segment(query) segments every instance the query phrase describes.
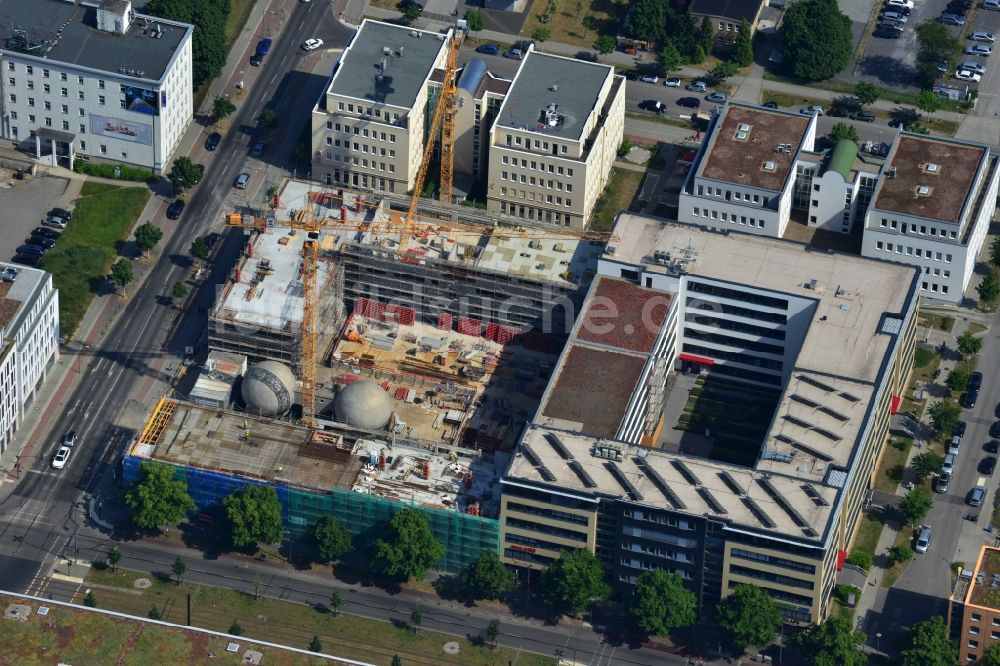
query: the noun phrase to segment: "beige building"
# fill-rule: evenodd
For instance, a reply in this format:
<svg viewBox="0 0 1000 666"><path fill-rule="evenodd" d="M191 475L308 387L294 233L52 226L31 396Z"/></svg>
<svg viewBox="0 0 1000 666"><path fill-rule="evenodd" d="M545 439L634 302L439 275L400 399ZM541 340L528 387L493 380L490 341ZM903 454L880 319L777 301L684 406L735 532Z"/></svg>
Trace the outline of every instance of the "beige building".
<svg viewBox="0 0 1000 666"><path fill-rule="evenodd" d="M961 626L958 643L960 664L978 663L982 659L987 648L1000 641L1000 549L994 547L982 546L975 567L971 570L962 571L956 583L956 592L949 607L949 622L954 630L957 617L956 608L961 607Z"/></svg>
<svg viewBox="0 0 1000 666"><path fill-rule="evenodd" d="M597 200L607 183L610 171L623 137L625 101L624 78L615 75L613 67L536 52L529 47L491 130L487 209L510 217L582 229L589 220Z"/></svg>
<svg viewBox="0 0 1000 666"><path fill-rule="evenodd" d="M448 35L414 29L365 19L336 65L326 90L312 112L313 176L328 184L387 193L403 194L412 189L421 161L428 122L428 84L435 70L445 66Z"/></svg>

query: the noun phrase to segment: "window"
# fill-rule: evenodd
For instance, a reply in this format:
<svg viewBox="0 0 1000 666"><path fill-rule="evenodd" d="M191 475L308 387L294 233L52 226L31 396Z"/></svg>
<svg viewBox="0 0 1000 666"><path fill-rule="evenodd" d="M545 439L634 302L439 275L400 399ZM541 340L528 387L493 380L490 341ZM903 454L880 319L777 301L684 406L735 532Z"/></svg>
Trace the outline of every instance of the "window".
<svg viewBox="0 0 1000 666"><path fill-rule="evenodd" d="M43 92L45 93L49 93L51 92L51 88L49 84L43 84Z"/></svg>
<svg viewBox="0 0 1000 666"><path fill-rule="evenodd" d="M83 85L84 83L84 77L82 76L77 76L78 84Z"/></svg>
<svg viewBox="0 0 1000 666"><path fill-rule="evenodd" d="M47 111L51 111L51 102L47 101L44 101L44 109Z"/></svg>
<svg viewBox="0 0 1000 666"><path fill-rule="evenodd" d="M14 72L15 70L15 63L13 62L8 62L8 71Z"/></svg>
<svg viewBox="0 0 1000 666"><path fill-rule="evenodd" d="M99 105L105 105L105 96L101 95L99 95L98 99Z"/></svg>
<svg viewBox="0 0 1000 666"><path fill-rule="evenodd" d="M80 117L84 117L85 115L85 111L83 108L79 108L78 111L78 113Z"/></svg>
<svg viewBox="0 0 1000 666"><path fill-rule="evenodd" d="M86 125L81 123L79 126L79 131L82 135L86 133ZM85 149L85 145L82 141L81 144L81 149Z"/></svg>
<svg viewBox="0 0 1000 666"><path fill-rule="evenodd" d="M61 96L63 97L67 97L68 95L68 89L64 87L62 88L61 89Z"/></svg>
<svg viewBox="0 0 1000 666"><path fill-rule="evenodd" d="M980 632L980 631L979 627L970 627L969 632L970 635L974 636L978 636Z"/></svg>
<svg viewBox="0 0 1000 666"><path fill-rule="evenodd" d="M45 125L49 127L53 126L52 125L52 122L51 117L46 117L45 120Z"/></svg>
<svg viewBox="0 0 1000 666"><path fill-rule="evenodd" d="M70 127L69 122L67 121L62 121L62 129L66 131L69 131Z"/></svg>
<svg viewBox="0 0 1000 666"><path fill-rule="evenodd" d="M102 155L106 155L107 153L107 146L103 144L102 143L99 147L99 151Z"/></svg>
<svg viewBox="0 0 1000 666"><path fill-rule="evenodd" d="M61 112L64 114L68 114L68 106L66 105L61 105Z"/></svg>
<svg viewBox="0 0 1000 666"><path fill-rule="evenodd" d="M17 99L15 94L11 93L9 96L9 99L11 103L16 103Z"/></svg>
<svg viewBox="0 0 1000 666"><path fill-rule="evenodd" d="M33 68L31 65L27 65L26 68L26 73L30 75L33 74Z"/></svg>
<svg viewBox="0 0 1000 666"><path fill-rule="evenodd" d="M43 78L49 78L50 76L50 70L46 69L43 69Z"/></svg>
<svg viewBox="0 0 1000 666"><path fill-rule="evenodd" d="M82 101L85 99L84 92L82 91L78 91L78 99Z"/></svg>

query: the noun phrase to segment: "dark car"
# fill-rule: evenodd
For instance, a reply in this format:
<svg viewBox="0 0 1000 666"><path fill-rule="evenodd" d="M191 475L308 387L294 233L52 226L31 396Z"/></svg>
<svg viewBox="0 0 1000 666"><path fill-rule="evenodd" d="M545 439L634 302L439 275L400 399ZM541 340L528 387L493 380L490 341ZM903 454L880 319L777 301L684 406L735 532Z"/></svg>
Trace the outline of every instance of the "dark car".
<svg viewBox="0 0 1000 666"><path fill-rule="evenodd" d="M55 246L55 240L50 238L35 236L30 236L26 241L27 244L39 246L47 250Z"/></svg>
<svg viewBox="0 0 1000 666"><path fill-rule="evenodd" d="M860 111L852 114L851 119L864 122L873 122L876 118L876 113L869 111Z"/></svg>
<svg viewBox="0 0 1000 666"><path fill-rule="evenodd" d="M979 390L970 388L962 397L962 407L969 409L974 408L978 400Z"/></svg>
<svg viewBox="0 0 1000 666"><path fill-rule="evenodd" d="M40 256L34 255L27 255L17 254L12 260L13 263L30 266L34 266L38 264L41 258Z"/></svg>
<svg viewBox="0 0 1000 666"><path fill-rule="evenodd" d="M65 220L70 220L72 217L72 213L66 209L58 208L54 208L47 214L50 216L57 217L61 218Z"/></svg>
<svg viewBox="0 0 1000 666"><path fill-rule="evenodd" d="M773 102L768 102L764 104L763 105L764 108L774 109L778 109L779 107L777 103L772 101Z"/></svg>
<svg viewBox="0 0 1000 666"><path fill-rule="evenodd" d="M483 44L476 48L476 52L489 55L498 55L500 51L499 45L495 44Z"/></svg>
<svg viewBox="0 0 1000 666"><path fill-rule="evenodd" d="M16 249L16 253L22 255L36 255L40 257L45 254L47 250L40 246L32 244L23 244Z"/></svg>
<svg viewBox="0 0 1000 666"><path fill-rule="evenodd" d="M588 51L580 51L575 54L575 59L587 62L597 62L597 56L595 53Z"/></svg>
<svg viewBox="0 0 1000 666"><path fill-rule="evenodd" d="M1000 450L1000 441L992 440L984 444L983 448L985 452L992 453L998 453L998 450ZM991 437L992 435L992 427L991 429Z"/></svg>
<svg viewBox="0 0 1000 666"><path fill-rule="evenodd" d="M31 235L45 238L54 239L58 239L61 234L56 230L45 227L39 227L33 228Z"/></svg>
<svg viewBox="0 0 1000 666"><path fill-rule="evenodd" d="M968 388L978 390L982 387L983 376L981 372L974 372L969 376Z"/></svg>
<svg viewBox="0 0 1000 666"><path fill-rule="evenodd" d="M260 66L263 60L263 56L255 53L249 60L250 66Z"/></svg>
<svg viewBox="0 0 1000 666"><path fill-rule="evenodd" d="M645 100L639 104L639 108L651 112L659 114L665 113L667 110L667 105L662 102L654 100Z"/></svg>
<svg viewBox="0 0 1000 666"><path fill-rule="evenodd" d="M622 73L627 80L639 80L639 73L634 70L627 70Z"/></svg>
<svg viewBox="0 0 1000 666"><path fill-rule="evenodd" d="M205 146L206 150L210 151L214 151L219 145L221 141L221 134L217 132L212 132L208 137L205 142Z"/></svg>
<svg viewBox="0 0 1000 666"><path fill-rule="evenodd" d="M169 206L166 212L167 219L175 220L179 218L185 206L185 202L181 199L177 199Z"/></svg>
<svg viewBox="0 0 1000 666"><path fill-rule="evenodd" d="M901 128L905 130L909 128L910 124L914 122L914 119L910 118L901 117L897 117L892 119L887 123L891 127L896 127Z"/></svg>
<svg viewBox="0 0 1000 666"><path fill-rule="evenodd" d="M872 34L876 37L890 39L899 39L902 34L902 30L898 28L883 25L879 25Z"/></svg>
<svg viewBox="0 0 1000 666"><path fill-rule="evenodd" d="M826 113L832 117L846 117L849 115L849 111L843 107L835 106Z"/></svg>
<svg viewBox="0 0 1000 666"><path fill-rule="evenodd" d="M699 99L692 97L684 97L677 100L677 103L679 106L691 108L699 108L701 103Z"/></svg>
<svg viewBox="0 0 1000 666"><path fill-rule="evenodd" d="M992 424L989 429L989 436L993 438L1000 438L1000 421L999 421Z"/></svg>
<svg viewBox="0 0 1000 666"><path fill-rule="evenodd" d="M982 459L978 467L979 473L986 475L992 475L995 470L997 459L993 456L987 456Z"/></svg>
<svg viewBox="0 0 1000 666"><path fill-rule="evenodd" d="M960 438L964 437L967 427L967 423L964 421L959 421L953 433L954 436L958 436Z"/></svg>
<svg viewBox="0 0 1000 666"><path fill-rule="evenodd" d="M997 418L1000 418L1000 404L999 402L995 409L995 416L997 416Z"/></svg>

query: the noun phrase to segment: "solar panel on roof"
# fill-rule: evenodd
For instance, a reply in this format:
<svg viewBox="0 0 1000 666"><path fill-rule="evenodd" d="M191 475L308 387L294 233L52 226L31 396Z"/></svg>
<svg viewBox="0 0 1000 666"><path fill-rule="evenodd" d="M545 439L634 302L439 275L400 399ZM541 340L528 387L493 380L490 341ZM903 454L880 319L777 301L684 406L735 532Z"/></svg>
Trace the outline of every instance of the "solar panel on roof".
<svg viewBox="0 0 1000 666"><path fill-rule="evenodd" d="M703 487L700 487L696 489L699 494L716 514L724 515L728 513L728 512L716 499L709 490Z"/></svg>
<svg viewBox="0 0 1000 666"><path fill-rule="evenodd" d="M631 482L617 464L610 462L605 462L604 466L615 478L633 501L643 501L643 496Z"/></svg>
<svg viewBox="0 0 1000 666"><path fill-rule="evenodd" d="M529 462L533 466L537 467L541 465L541 461L531 447L525 443L521 443L521 449L522 453Z"/></svg>
<svg viewBox="0 0 1000 666"><path fill-rule="evenodd" d="M776 525L759 506L753 499L748 496L745 496L740 499L762 525L768 528L774 528Z"/></svg>
<svg viewBox="0 0 1000 666"><path fill-rule="evenodd" d="M850 420L845 416L841 414L841 413L826 406L822 406L817 410L827 414L843 422Z"/></svg>
<svg viewBox="0 0 1000 666"><path fill-rule="evenodd" d="M745 491L743 489L732 476L728 471L721 471L717 473L719 477L730 490L738 495L742 495Z"/></svg>
<svg viewBox="0 0 1000 666"><path fill-rule="evenodd" d="M537 469L545 481L551 482L555 482L557 479L548 467L542 464L537 467Z"/></svg>
<svg viewBox="0 0 1000 666"><path fill-rule="evenodd" d="M664 496L674 509L682 510L687 508L685 504L667 484L661 475L655 469L640 458L637 457L633 459L636 464Z"/></svg>
<svg viewBox="0 0 1000 666"><path fill-rule="evenodd" d="M589 474L578 461L572 459L568 464L571 469L578 477L587 488L594 488L598 486Z"/></svg>
<svg viewBox="0 0 1000 666"><path fill-rule="evenodd" d="M827 500L821 496L813 486L809 484L802 484L800 487L812 500L817 506L826 506L829 504Z"/></svg>
<svg viewBox="0 0 1000 666"><path fill-rule="evenodd" d="M670 462L679 473L684 477L686 481L692 485L698 486L702 485L697 476L691 471L685 463L679 460L671 460Z"/></svg>
<svg viewBox="0 0 1000 666"><path fill-rule="evenodd" d="M558 436L552 433L545 433L544 438L561 457L566 460L572 460L574 457L561 441Z"/></svg>
<svg viewBox="0 0 1000 666"><path fill-rule="evenodd" d="M807 527L809 524L776 488L771 483L769 479L765 478L759 478L755 480L765 491L768 495L793 521L799 527Z"/></svg>
<svg viewBox="0 0 1000 666"><path fill-rule="evenodd" d="M799 375L798 378L799 380L811 385L824 391L828 392L832 392L836 389L811 377L806 375Z"/></svg>
<svg viewBox="0 0 1000 666"><path fill-rule="evenodd" d="M793 401L798 402L814 409L819 407L819 403L804 397L797 394L792 394L789 398Z"/></svg>
<svg viewBox="0 0 1000 666"><path fill-rule="evenodd" d="M804 444L784 434L775 435L776 440L789 444L790 446L818 459L825 462L831 462L833 457L814 448Z"/></svg>

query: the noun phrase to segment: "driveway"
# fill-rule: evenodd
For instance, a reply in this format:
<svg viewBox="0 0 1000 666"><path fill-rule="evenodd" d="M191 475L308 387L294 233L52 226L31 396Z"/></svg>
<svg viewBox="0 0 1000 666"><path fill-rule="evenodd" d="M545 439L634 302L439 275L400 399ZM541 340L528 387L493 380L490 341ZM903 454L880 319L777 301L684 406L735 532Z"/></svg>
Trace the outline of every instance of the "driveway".
<svg viewBox="0 0 1000 666"><path fill-rule="evenodd" d="M955 136L962 138L996 144L1000 139L1000 89L1000 57L997 59L963 55L963 59L967 59L977 61L987 66L987 71L979 85L980 96L976 108L969 112ZM973 18L971 30L984 30L996 34L1000 33L1000 12L983 10L979 8ZM976 42L963 39L963 49ZM995 54L1000 45L993 44Z"/></svg>
<svg viewBox="0 0 1000 666"><path fill-rule="evenodd" d="M15 181L8 170L0 170L0 210L3 210L3 233L0 239L0 260L6 261L14 257L16 248L25 242L32 229L38 226L48 211L55 206L68 207L69 202L61 200L70 182L64 179L50 176L29 177L26 181Z"/></svg>

